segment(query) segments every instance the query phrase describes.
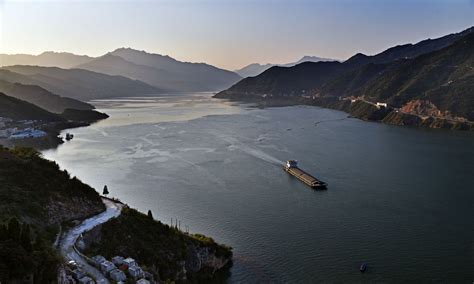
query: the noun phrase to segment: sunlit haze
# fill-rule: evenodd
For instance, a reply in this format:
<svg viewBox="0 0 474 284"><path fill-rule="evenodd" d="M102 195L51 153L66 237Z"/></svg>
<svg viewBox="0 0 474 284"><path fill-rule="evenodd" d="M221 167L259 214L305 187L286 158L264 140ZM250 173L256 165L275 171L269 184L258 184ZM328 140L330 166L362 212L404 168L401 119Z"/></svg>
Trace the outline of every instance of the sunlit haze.
<svg viewBox="0 0 474 284"><path fill-rule="evenodd" d="M142 2L136 1L16 1L2 0L0 4L2 33L0 52L37 54L49 50L70 52L98 56L120 47L129 47L172 56L180 60L195 62L206 62L223 68L234 69L253 62L268 63L279 63L295 61L305 54L338 59L345 59L357 52L372 54L399 43L412 42L460 31L474 24L474 2L467 0L442 1L434 0L388 0L274 1L149 1Z"/></svg>

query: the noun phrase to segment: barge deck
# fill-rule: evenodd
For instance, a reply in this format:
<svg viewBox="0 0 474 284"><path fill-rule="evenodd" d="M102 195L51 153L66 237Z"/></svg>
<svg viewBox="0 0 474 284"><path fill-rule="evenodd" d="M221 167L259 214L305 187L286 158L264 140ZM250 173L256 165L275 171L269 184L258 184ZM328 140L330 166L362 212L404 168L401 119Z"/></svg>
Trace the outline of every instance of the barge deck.
<svg viewBox="0 0 474 284"><path fill-rule="evenodd" d="M315 189L327 189L327 184L304 171L297 166L297 161L293 160L289 160L285 166L284 165L284 170L306 184L307 185Z"/></svg>

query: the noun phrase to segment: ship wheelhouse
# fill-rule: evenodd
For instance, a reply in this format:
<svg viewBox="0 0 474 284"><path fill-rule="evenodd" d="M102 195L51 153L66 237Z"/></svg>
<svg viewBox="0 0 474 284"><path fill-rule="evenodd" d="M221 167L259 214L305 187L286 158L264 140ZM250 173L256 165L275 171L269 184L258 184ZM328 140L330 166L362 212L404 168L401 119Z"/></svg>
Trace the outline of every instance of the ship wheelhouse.
<svg viewBox="0 0 474 284"><path fill-rule="evenodd" d="M297 166L297 161L295 160L288 160L286 164L287 168L296 168Z"/></svg>

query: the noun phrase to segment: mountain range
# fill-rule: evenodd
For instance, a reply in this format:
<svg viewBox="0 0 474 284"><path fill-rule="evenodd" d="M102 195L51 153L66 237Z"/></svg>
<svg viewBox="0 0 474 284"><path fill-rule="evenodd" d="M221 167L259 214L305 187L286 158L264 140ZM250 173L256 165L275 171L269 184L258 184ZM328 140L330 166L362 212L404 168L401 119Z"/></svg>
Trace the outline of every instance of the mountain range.
<svg viewBox="0 0 474 284"><path fill-rule="evenodd" d="M70 53L62 52L57 52L47 51L49 52L44 52L38 55L20 54L15 54L11 55L7 54L0 54L0 66L23 65L29 65L49 67L72 68L78 65L83 64L92 60L94 58L84 55L78 55Z"/></svg>
<svg viewBox="0 0 474 284"><path fill-rule="evenodd" d="M7 117L16 120L32 120L55 121L63 121L64 119L60 115L49 112L35 105L19 99L8 96L0 92L0 113L2 117Z"/></svg>
<svg viewBox="0 0 474 284"><path fill-rule="evenodd" d="M66 109L89 110L95 109L91 104L86 103L70 98L61 97L50 92L36 85L26 85L18 83L11 83L6 81L0 80L0 91L18 99L34 104L50 112L57 113L63 113Z"/></svg>
<svg viewBox="0 0 474 284"><path fill-rule="evenodd" d="M119 75L138 80L159 88L169 92L215 91L227 88L241 79L238 74L203 63L191 63L178 61L170 57L157 54L153 54L128 48L121 48L76 67L79 68L111 75Z"/></svg>
<svg viewBox="0 0 474 284"><path fill-rule="evenodd" d="M0 54L0 66L10 71L13 65L17 71L18 65L27 66L32 70L32 66L40 67L55 67L55 78L61 78L60 70L77 69L86 70L113 76L120 76L139 81L153 87L150 93L171 92L190 92L215 91L227 88L241 79L236 73L222 69L203 63L182 62L170 57L127 48L120 48L99 57L81 56L69 53L45 52L39 55L12 55ZM127 96L144 95L139 87L136 94L128 92ZM105 94L99 96L83 94L82 97L95 98L102 98ZM69 76L72 72L62 71L65 77ZM123 95L122 91L114 96ZM27 75L36 75L29 71ZM58 93L62 95L67 96L66 94Z"/></svg>
<svg viewBox="0 0 474 284"><path fill-rule="evenodd" d="M372 56L357 54L343 63L335 62L307 62L291 67L272 67L256 77L245 78L230 88L217 94L216 97L238 100L252 100L278 98L292 98L296 99L304 97L325 98L334 98L355 97L374 102L380 101L386 102L393 107L400 108L409 102L417 100L428 101L442 112L448 112L455 116L463 117L470 120L474 120L474 100L472 90L474 86L473 68L474 64L474 29L470 28L462 32L445 36L437 39L428 39L415 44L397 46Z"/></svg>
<svg viewBox="0 0 474 284"><path fill-rule="evenodd" d="M298 60L299 61L283 64L273 64L269 63L265 64L253 63L246 66L240 69L234 70L234 72L238 74L243 78L256 76L260 74L264 71L274 66L290 67L305 62L310 62L331 61L335 61L337 60L327 58L323 58L314 56L305 56Z"/></svg>
<svg viewBox="0 0 474 284"><path fill-rule="evenodd" d="M81 69L64 69L56 67L44 67L36 66L16 65L0 68L0 80L11 82L38 86L60 96L67 97L83 101L115 97L142 96L152 94L156 94L164 91L143 82L120 76L113 76Z"/></svg>

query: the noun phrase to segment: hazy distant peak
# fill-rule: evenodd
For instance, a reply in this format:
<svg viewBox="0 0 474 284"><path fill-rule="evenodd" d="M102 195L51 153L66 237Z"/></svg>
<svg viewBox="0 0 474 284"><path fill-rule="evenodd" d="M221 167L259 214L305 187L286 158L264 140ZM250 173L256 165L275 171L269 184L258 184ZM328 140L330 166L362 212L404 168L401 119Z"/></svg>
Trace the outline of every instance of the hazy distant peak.
<svg viewBox="0 0 474 284"><path fill-rule="evenodd" d="M252 77L260 74L264 71L274 66L289 67L305 62L309 62L332 61L338 61L336 60L327 58L323 58L315 56L311 56L305 55L307 56L303 56L299 61L283 64L273 64L269 63L265 64L253 63L246 66L240 69L233 71L243 77Z"/></svg>
<svg viewBox="0 0 474 284"><path fill-rule="evenodd" d="M337 60L328 58L324 58L315 56L311 56L305 55L307 56L304 56L299 60L295 63L307 62L307 61L311 62L328 61L339 61ZM286 64L284 65L289 65L287 64ZM290 62L289 64L291 64Z"/></svg>
<svg viewBox="0 0 474 284"><path fill-rule="evenodd" d="M45 51L40 54L37 56L48 55L58 55L73 56L82 57L86 57L93 58L87 55L80 55L69 52L65 52L51 51Z"/></svg>
<svg viewBox="0 0 474 284"><path fill-rule="evenodd" d="M117 54L115 55L127 53L132 54L139 54L144 55L157 56L167 58L172 60L177 61L177 60L173 58L168 55L164 55L156 53L151 53L144 50L140 50L128 47L121 47L123 48L118 48L115 50L111 52L108 53L113 54Z"/></svg>
<svg viewBox="0 0 474 284"><path fill-rule="evenodd" d="M26 65L45 66L49 67L56 66L63 68L70 68L77 65L85 63L89 61L93 60L93 58L86 55L78 55L71 53L65 52L61 52L47 51L38 55L18 54L8 55L10 54L0 54L0 66L22 65Z"/></svg>
<svg viewBox="0 0 474 284"><path fill-rule="evenodd" d="M117 49L91 61L77 66L79 68L111 75L119 75L141 81L169 92L208 91L215 91L227 88L242 78L231 71L221 69L205 63L191 63L179 61L167 55L156 54L127 47L123 47Z"/></svg>

